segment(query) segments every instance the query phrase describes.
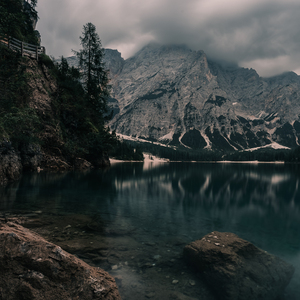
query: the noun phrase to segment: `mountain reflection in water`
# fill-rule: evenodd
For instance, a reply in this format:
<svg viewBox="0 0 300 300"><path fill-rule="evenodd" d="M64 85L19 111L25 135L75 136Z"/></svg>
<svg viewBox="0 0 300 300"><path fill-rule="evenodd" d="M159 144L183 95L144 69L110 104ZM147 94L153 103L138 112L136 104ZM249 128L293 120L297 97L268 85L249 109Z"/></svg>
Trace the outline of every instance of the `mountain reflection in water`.
<svg viewBox="0 0 300 300"><path fill-rule="evenodd" d="M0 188L0 210L40 210L58 213L87 213L98 212L101 217L109 223L126 221L131 226L144 229L147 235L157 238L164 236L174 236L182 239L188 243L212 231L231 231L252 242L257 246L294 264L296 272L292 281L293 290L299 281L300 253L300 192L299 188L300 170L298 165L264 164L218 164L182 163L164 163L143 169L143 163L117 163L107 170L78 173L52 174L48 173L32 174L25 174L19 182Z"/></svg>

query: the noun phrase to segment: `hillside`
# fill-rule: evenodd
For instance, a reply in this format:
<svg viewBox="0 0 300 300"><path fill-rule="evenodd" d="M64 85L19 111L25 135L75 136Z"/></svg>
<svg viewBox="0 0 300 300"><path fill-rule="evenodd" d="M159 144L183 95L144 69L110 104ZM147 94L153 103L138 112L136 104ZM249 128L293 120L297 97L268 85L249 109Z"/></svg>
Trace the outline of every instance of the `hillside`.
<svg viewBox="0 0 300 300"><path fill-rule="evenodd" d="M114 132L110 132L107 121L110 117L107 108L107 100L109 96L109 91L107 81L107 72L103 67L103 51L100 39L93 24L89 22L83 26L84 31L79 40L82 47L77 54L81 61L80 70L68 64L67 60L62 57L59 62L54 62L45 53L45 47L40 46L40 34L35 29L38 16L36 9L37 0L26 1L12 0L0 3L0 13L1 17L0 26L0 183L19 178L23 170L39 171L44 170L62 171L76 169L102 168L110 165L109 154L113 154L116 158L143 160L143 155L139 150L118 140Z"/></svg>
<svg viewBox="0 0 300 300"><path fill-rule="evenodd" d="M47 56L40 57L39 63L34 59L19 56L19 54L1 46L0 61L1 69L0 76L4 79L1 86L3 90L0 108L1 115L0 120L0 131L1 137L0 158L1 162L0 171L0 178L1 182L18 178L23 170L62 170L81 169L93 167L103 167L109 165L108 153L117 143L115 137L111 135L98 119L94 112L84 102L84 93L79 82L68 79L62 80L59 70ZM9 62L16 62L8 67Z"/></svg>

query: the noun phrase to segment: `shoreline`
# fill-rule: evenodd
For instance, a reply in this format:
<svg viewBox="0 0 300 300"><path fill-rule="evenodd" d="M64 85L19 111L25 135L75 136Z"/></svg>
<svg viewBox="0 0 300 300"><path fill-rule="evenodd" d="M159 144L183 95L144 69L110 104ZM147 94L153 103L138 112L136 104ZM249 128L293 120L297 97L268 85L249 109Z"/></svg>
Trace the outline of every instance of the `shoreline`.
<svg viewBox="0 0 300 300"><path fill-rule="evenodd" d="M122 163L140 163L149 164L154 163L152 164L161 163L206 163L215 164L213 163L222 164L282 164L290 164L289 162L281 161L260 161L256 160L252 161L241 161L243 160L237 161L233 161L228 160L220 161L181 161L169 160L169 159L152 156L154 158L152 159L148 158L143 161L125 160L120 160L112 158L109 159L111 164ZM294 163L292 164L296 164L298 163Z"/></svg>

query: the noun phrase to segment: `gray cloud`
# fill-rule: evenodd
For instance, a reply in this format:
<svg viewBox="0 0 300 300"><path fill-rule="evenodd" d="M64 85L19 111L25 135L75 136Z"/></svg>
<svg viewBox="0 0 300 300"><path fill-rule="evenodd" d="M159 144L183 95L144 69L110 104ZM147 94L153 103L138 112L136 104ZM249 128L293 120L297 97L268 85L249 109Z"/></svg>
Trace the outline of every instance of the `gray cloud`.
<svg viewBox="0 0 300 300"><path fill-rule="evenodd" d="M39 0L37 9L40 17L38 28L42 36L42 44L46 46L48 54L58 57L62 55L67 56L72 55L71 49L79 50L79 39L83 25L88 22L92 22L96 27L102 42L103 47L118 49L124 58L131 56L142 47L152 41L167 43L186 44L194 50L203 50L210 58L237 63L242 66L256 69L261 76L269 76L292 70L300 74L300 39L299 35L300 25L300 0L185 0L153 0L149 1L131 0Z"/></svg>

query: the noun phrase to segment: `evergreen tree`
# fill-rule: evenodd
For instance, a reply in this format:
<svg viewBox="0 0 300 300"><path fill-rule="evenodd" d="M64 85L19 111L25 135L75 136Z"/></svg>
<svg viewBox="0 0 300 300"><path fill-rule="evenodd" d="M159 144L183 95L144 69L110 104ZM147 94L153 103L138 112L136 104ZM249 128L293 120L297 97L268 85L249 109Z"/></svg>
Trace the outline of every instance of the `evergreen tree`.
<svg viewBox="0 0 300 300"><path fill-rule="evenodd" d="M0 0L0 35L11 36L20 40L34 44L38 44L38 40L37 35L33 27L33 21L38 19L37 11L35 9L37 2L37 0L26 1L22 0Z"/></svg>
<svg viewBox="0 0 300 300"><path fill-rule="evenodd" d="M30 17L37 20L38 19L38 15L36 9L35 9L37 4L37 0L33 0L27 1L29 0L23 0L24 2L24 6L26 5L26 9L25 9L27 13L28 13ZM25 4L27 3L27 5Z"/></svg>
<svg viewBox="0 0 300 300"><path fill-rule="evenodd" d="M83 86L86 92L87 96L88 104L95 110L99 113L98 117L104 122L103 114L107 113L107 97L109 96L108 77L107 71L104 66L103 59L104 54L102 48L100 39L96 31L96 27L91 23L87 23L83 28L82 36L80 37L82 48L79 52L75 51L74 52L77 56L79 60L79 67L82 73Z"/></svg>

